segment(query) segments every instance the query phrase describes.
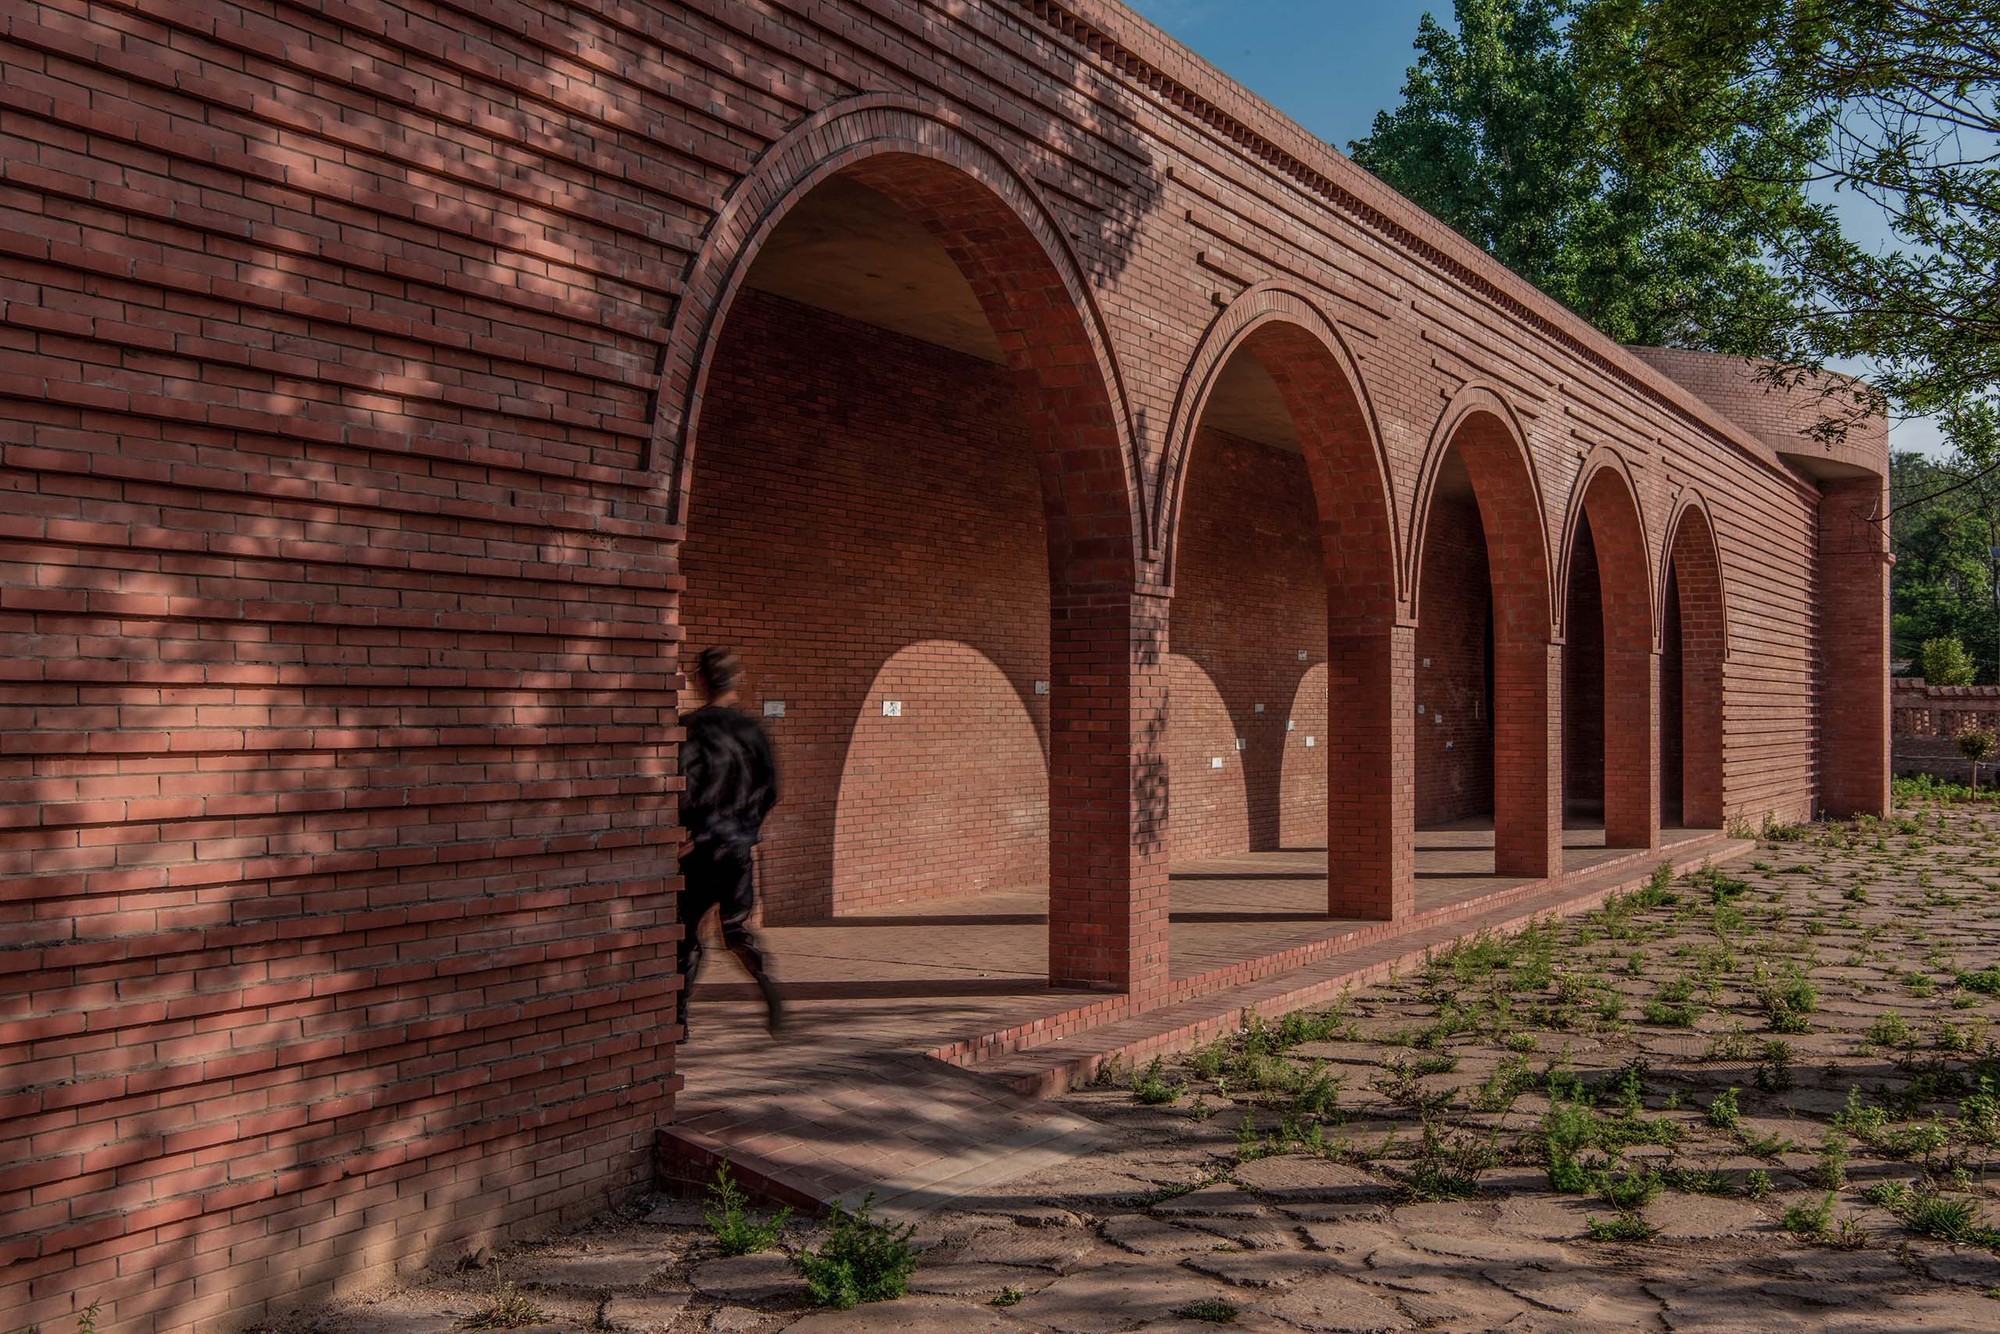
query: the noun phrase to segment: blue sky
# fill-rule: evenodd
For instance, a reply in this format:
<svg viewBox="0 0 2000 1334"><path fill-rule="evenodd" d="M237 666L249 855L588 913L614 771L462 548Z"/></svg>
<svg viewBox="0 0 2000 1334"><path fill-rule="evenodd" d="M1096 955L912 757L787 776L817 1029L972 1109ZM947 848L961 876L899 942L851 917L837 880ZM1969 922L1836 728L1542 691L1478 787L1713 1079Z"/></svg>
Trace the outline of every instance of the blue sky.
<svg viewBox="0 0 2000 1334"><path fill-rule="evenodd" d="M1346 152L1349 140L1367 134L1375 112L1399 103L1404 74L1414 58L1413 44L1420 19L1427 10L1451 22L1451 0L1373 0L1372 4L1343 0L1125 0L1133 8L1318 137ZM1930 421L1892 423L1892 439L1896 448L1941 452L1939 431Z"/></svg>
<svg viewBox="0 0 2000 1334"><path fill-rule="evenodd" d="M1378 0L1362 5L1349 0L1126 0L1129 5L1319 137L1345 151L1349 140L1366 134L1375 112L1399 102L1404 73L1413 58L1413 43L1421 16L1429 9L1450 21L1451 1Z"/></svg>

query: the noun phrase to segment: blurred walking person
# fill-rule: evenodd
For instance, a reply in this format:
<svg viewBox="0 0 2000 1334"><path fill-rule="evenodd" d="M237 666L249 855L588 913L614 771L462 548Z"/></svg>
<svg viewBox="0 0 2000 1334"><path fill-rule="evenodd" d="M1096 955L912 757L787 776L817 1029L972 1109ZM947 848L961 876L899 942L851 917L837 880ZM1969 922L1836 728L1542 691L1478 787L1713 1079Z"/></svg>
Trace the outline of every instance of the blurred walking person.
<svg viewBox="0 0 2000 1334"><path fill-rule="evenodd" d="M765 950L747 924L755 906L753 856L765 819L779 798L778 780L769 742L761 723L736 709L742 666L734 651L716 646L701 653L697 671L708 703L681 719L686 735L680 749L680 771L684 781L679 818L691 841L678 866L684 881L677 908L684 935L678 945L678 964L683 980L677 1015L685 1030L689 997L702 963L701 924L711 909L719 910L722 942L756 981L767 1005L767 1028L775 1035L783 1025L783 1000L769 972Z"/></svg>

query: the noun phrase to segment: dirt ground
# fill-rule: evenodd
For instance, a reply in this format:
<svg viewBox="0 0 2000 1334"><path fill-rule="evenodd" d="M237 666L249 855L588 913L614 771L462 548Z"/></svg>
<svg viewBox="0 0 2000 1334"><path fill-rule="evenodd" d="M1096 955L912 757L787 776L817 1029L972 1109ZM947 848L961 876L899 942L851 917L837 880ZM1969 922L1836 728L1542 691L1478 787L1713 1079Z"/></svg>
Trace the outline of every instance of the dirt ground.
<svg viewBox="0 0 2000 1334"><path fill-rule="evenodd" d="M445 1334L509 1296L557 1329L871 1331L1373 1330L2000 1330L2000 1030L2000 812L1988 804L1906 806L1893 821L1766 829L1756 860L1650 888L1583 917L1462 943L1421 971L1140 1070L1120 1071L1063 1101L1114 1129L1112 1147L918 1226L911 1297L843 1312L813 1312L787 1252L815 1243L819 1229L792 1224L774 1252L722 1259L695 1203L662 1199L564 1238L285 1323L318 1334Z"/></svg>

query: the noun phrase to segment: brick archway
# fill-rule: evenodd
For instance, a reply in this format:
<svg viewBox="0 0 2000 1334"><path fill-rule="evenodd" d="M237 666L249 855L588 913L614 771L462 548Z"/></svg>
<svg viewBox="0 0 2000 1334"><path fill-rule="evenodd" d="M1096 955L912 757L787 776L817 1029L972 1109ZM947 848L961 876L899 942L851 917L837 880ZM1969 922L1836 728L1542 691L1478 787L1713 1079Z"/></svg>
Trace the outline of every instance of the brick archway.
<svg viewBox="0 0 2000 1334"><path fill-rule="evenodd" d="M1491 642L1488 694L1492 702L1490 775L1496 874L1548 877L1561 872L1560 770L1555 702L1559 696L1560 658L1553 647L1549 550L1541 495L1523 433L1506 401L1490 388L1472 384L1459 392L1434 430L1418 501L1418 541L1412 557L1418 592L1414 610L1419 623L1444 608L1426 608L1426 589L1441 571L1427 567L1449 559L1439 521L1442 481L1462 466L1480 538L1469 558L1484 565Z"/></svg>
<svg viewBox="0 0 2000 1334"><path fill-rule="evenodd" d="M1670 750L1663 745L1662 797L1679 788L1681 824L1691 828L1721 828L1724 822L1723 705L1724 662L1728 654L1726 593L1713 526L1698 495L1684 502L1669 533L1662 584L1667 604L1662 619L1674 641L1664 646L1677 664L1677 718L1662 720L1677 742L1678 772Z"/></svg>
<svg viewBox="0 0 2000 1334"><path fill-rule="evenodd" d="M1569 700L1565 699L1565 726L1581 723L1600 760L1605 846L1648 848L1657 845L1659 810L1655 785L1658 768L1656 727L1658 689L1649 547L1635 491L1621 459L1612 451L1603 450L1585 463L1572 505L1565 547L1565 639L1595 639L1594 669L1602 688L1596 718L1569 719ZM1582 608L1571 604L1577 589L1578 566L1587 551L1594 570L1595 593ZM1595 610L1598 624L1584 627L1578 617Z"/></svg>
<svg viewBox="0 0 2000 1334"><path fill-rule="evenodd" d="M1399 623L1400 583L1395 511L1379 438L1358 369L1330 320L1304 297L1270 284L1244 293L1212 325L1183 383L1157 488L1162 536L1171 572L1178 561L1189 456L1219 376L1238 357L1253 357L1267 373L1297 435L1310 485L1326 599L1327 781L1328 912L1333 916L1387 919L1408 915L1414 908L1413 784L1403 759L1408 748L1410 628Z"/></svg>
<svg viewBox="0 0 2000 1334"><path fill-rule="evenodd" d="M822 112L773 146L725 204L694 266L665 354L653 441L655 466L667 471L681 516L696 485L704 397L731 312L763 245L794 206L835 176L869 188L929 232L956 266L989 322L1012 381L1041 496L1049 592L1049 964L1052 983L1139 991L1165 978L1167 963L1161 745L1164 618L1140 584L1147 545L1143 486L1115 372L1085 283L1060 231L1032 188L993 149L931 113L889 98L868 96Z"/></svg>

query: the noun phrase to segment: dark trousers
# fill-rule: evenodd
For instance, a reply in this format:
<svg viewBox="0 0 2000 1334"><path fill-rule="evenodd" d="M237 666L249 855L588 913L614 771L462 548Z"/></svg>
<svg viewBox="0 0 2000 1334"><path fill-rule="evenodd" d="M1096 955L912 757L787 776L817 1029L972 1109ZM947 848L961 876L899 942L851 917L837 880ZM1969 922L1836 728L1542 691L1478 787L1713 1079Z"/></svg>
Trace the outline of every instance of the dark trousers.
<svg viewBox="0 0 2000 1334"><path fill-rule="evenodd" d="M698 927L711 909L719 909L723 944L762 987L768 980L763 949L747 924L755 905L752 851L750 845L704 841L693 844L679 862L683 883L678 905L678 918L684 930L676 954L683 982L678 1005L678 1021L686 1024L688 999L700 969L703 953Z"/></svg>

